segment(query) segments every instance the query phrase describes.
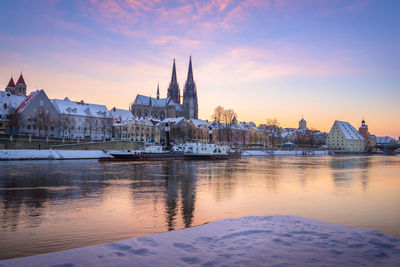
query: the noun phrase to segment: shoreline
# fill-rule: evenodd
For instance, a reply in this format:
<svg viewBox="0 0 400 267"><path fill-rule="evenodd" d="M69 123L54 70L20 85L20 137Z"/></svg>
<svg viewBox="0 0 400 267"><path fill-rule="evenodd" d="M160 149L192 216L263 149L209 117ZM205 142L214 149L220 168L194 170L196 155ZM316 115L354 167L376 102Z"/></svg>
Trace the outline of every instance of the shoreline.
<svg viewBox="0 0 400 267"><path fill-rule="evenodd" d="M44 149L40 150L34 149L0 149L0 161L6 161L19 160L23 161L32 160L81 160L88 159L111 158L111 156L104 150L48 150ZM307 152L299 150L244 150L242 153L242 157L263 157L286 156L310 156L333 155L375 155L377 154L365 153L332 153L329 151L322 150L308 151Z"/></svg>
<svg viewBox="0 0 400 267"><path fill-rule="evenodd" d="M0 266L132 266L132 264L140 266L194 266L246 265L250 266L261 265L338 266L358 266L363 265L394 266L400 264L400 239L382 234L378 231L374 230L319 221L296 216L284 215L274 215L272 216L255 216L221 220L194 227L137 238L133 238L105 244L19 258L0 260Z"/></svg>

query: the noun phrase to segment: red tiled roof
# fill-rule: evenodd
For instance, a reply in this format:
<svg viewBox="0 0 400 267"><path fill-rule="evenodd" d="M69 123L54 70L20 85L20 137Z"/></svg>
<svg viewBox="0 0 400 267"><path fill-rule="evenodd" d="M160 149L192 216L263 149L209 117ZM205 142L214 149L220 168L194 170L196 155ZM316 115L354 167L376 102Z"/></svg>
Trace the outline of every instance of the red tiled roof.
<svg viewBox="0 0 400 267"><path fill-rule="evenodd" d="M12 76L7 86L8 87L15 87L15 84L13 79Z"/></svg>
<svg viewBox="0 0 400 267"><path fill-rule="evenodd" d="M26 85L24 79L22 75L22 72L17 82L17 84L22 84Z"/></svg>

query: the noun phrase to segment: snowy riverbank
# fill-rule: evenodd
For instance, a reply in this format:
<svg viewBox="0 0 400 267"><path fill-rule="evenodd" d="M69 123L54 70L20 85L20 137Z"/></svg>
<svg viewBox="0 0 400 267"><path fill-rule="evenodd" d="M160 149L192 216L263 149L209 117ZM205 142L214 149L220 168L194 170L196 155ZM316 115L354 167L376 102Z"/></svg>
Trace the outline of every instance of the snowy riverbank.
<svg viewBox="0 0 400 267"><path fill-rule="evenodd" d="M0 160L51 160L56 159L54 160L69 159L97 159L101 157L111 157L101 150L0 150Z"/></svg>
<svg viewBox="0 0 400 267"><path fill-rule="evenodd" d="M323 222L295 216L278 216L247 217L223 220L196 227L139 238L134 238L113 243L75 249L29 257L0 261L0 266L149 266L271 266L275 265L294 266L400 266L400 239L384 235L377 231Z"/></svg>
<svg viewBox="0 0 400 267"><path fill-rule="evenodd" d="M33 150L19 150L15 150L0 150L0 160L47 160L78 159L97 159L103 157L109 157L111 156L101 150ZM250 156L289 156L302 155L302 151L285 151L281 150L273 151L258 151L247 150L242 152L243 157ZM313 151L315 152L307 155L325 155L329 153L326 151Z"/></svg>

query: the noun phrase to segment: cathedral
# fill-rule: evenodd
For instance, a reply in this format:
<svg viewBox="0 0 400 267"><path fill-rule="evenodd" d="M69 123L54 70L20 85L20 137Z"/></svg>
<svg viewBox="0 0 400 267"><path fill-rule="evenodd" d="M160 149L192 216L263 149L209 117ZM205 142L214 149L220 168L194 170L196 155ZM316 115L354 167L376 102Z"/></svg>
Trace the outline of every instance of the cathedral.
<svg viewBox="0 0 400 267"><path fill-rule="evenodd" d="M156 119L162 120L168 118L184 117L187 119L198 119L198 107L197 90L193 75L193 71L191 58L190 56L187 79L183 91L183 100L181 105L181 95L179 85L177 79L176 67L174 58L171 79L167 92L167 98L160 98L159 89L159 85L157 88L157 97L155 98L138 94L135 100L131 106L131 111L134 116L139 117L144 117L151 116Z"/></svg>

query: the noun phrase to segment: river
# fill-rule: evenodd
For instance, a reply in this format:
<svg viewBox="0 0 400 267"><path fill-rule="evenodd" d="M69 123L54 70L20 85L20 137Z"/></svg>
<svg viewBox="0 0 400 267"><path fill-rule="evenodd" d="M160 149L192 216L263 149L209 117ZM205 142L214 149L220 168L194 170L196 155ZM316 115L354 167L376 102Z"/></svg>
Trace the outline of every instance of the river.
<svg viewBox="0 0 400 267"><path fill-rule="evenodd" d="M386 234L400 237L400 156L288 156L284 157L253 157L224 161L187 161L100 163L96 160L44 161L0 161L0 259L19 257L115 241L132 237L137 237L194 226L221 219L245 216L284 214L296 215L336 223L376 229Z"/></svg>

